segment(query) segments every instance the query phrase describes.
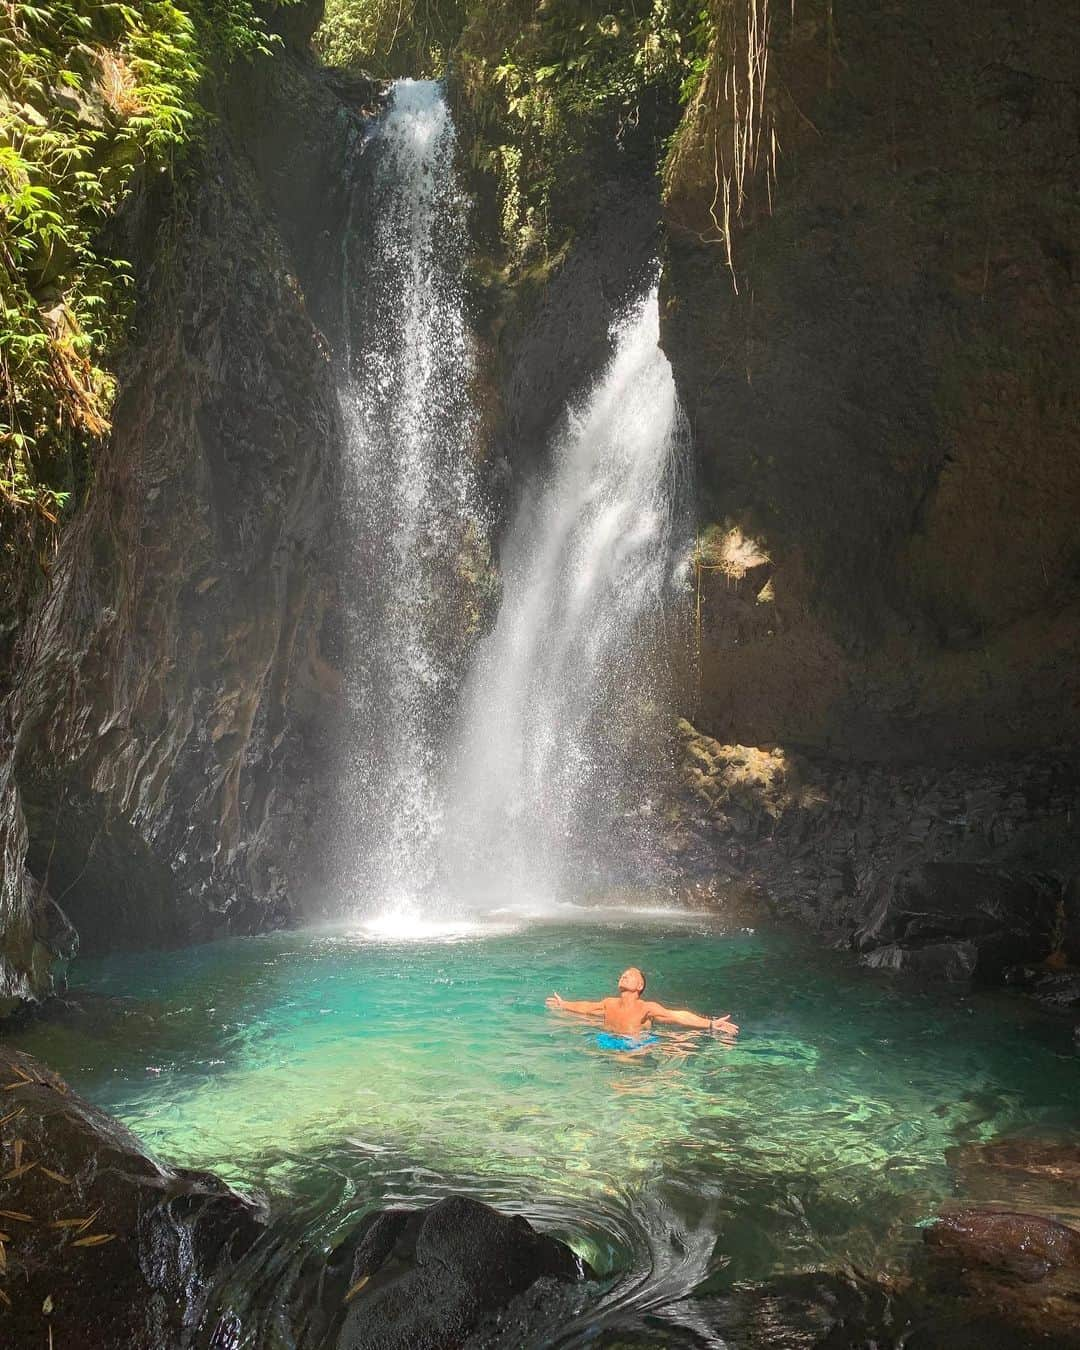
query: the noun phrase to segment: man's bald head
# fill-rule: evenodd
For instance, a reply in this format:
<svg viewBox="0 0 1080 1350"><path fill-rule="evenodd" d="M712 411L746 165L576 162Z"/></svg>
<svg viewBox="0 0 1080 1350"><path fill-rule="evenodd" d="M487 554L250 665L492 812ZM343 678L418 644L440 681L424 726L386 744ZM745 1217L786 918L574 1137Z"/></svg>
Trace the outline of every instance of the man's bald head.
<svg viewBox="0 0 1080 1350"><path fill-rule="evenodd" d="M620 991L642 993L646 986L646 977L640 969L635 967L630 967L622 973L617 984Z"/></svg>

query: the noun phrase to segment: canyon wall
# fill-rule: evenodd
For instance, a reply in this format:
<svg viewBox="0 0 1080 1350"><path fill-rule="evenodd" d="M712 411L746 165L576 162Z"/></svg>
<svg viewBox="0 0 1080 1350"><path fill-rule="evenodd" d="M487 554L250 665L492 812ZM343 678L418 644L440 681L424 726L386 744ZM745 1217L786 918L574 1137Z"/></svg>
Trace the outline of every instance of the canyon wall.
<svg viewBox="0 0 1080 1350"><path fill-rule="evenodd" d="M48 992L53 958L86 950L195 940L289 921L316 880L340 680L334 666L337 403L322 322L341 163L359 124L356 103L371 92L355 82L340 89L295 46L268 60L240 64L216 95L215 118L173 183L145 183L121 225L140 290L135 340L121 364L113 429L87 503L67 533L44 601L21 636L5 715L11 748L0 787L5 871L0 947L0 994L7 1000Z"/></svg>
<svg viewBox="0 0 1080 1350"><path fill-rule="evenodd" d="M1080 1006L1080 980L1063 972L1065 960L1078 961L1080 629L1080 253L1080 16L1074 7L949 2L933 6L797 4L789 11L738 0L728 49L715 52L668 164L663 337L694 432L699 471L698 632L680 750L689 799L679 848L696 838L721 876L759 882L782 908L878 963L964 979L1013 977L1040 984L1050 1001ZM759 60L763 16L770 21L767 74Z"/></svg>
<svg viewBox="0 0 1080 1350"><path fill-rule="evenodd" d="M1080 386L1080 159L1080 17L1074 7L949 1L935 6L796 4L792 11L739 0L734 31L754 12L770 16L768 71L761 91L748 84L744 37L712 66L668 168L664 341L693 427L701 472L701 519L756 541L755 563L703 573L701 696L694 716L714 736L747 743L782 742L870 758L999 754L1075 743L1080 725L1080 541L1078 537ZM761 144L746 166L742 218L730 221L731 265L723 232L723 178L738 171L727 148L740 117ZM757 123L744 101L758 96ZM729 73L741 100L724 92Z"/></svg>

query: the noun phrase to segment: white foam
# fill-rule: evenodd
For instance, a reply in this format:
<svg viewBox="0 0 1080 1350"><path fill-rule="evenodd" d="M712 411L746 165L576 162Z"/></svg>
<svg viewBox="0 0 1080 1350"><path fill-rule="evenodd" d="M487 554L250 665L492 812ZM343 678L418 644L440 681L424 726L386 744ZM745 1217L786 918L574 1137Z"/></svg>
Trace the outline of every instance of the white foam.
<svg viewBox="0 0 1080 1350"><path fill-rule="evenodd" d="M355 931L366 939L387 943L419 943L452 942L475 937L483 937L512 932L518 925L511 923L498 923L483 919L471 920L466 919L434 920L412 912L387 912L362 921Z"/></svg>

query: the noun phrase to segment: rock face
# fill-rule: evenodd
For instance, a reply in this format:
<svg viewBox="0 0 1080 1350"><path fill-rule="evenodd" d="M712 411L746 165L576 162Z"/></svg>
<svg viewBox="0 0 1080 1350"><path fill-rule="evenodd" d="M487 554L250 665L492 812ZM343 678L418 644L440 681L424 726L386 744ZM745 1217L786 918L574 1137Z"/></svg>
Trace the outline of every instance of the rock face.
<svg viewBox="0 0 1080 1350"><path fill-rule="evenodd" d="M348 1310L335 1342L338 1350L449 1350L464 1343L482 1318L504 1307L540 1280L577 1281L589 1272L566 1245L538 1233L521 1216L509 1218L468 1197L453 1196L421 1211L385 1210L370 1216L350 1243L355 1244Z"/></svg>
<svg viewBox="0 0 1080 1350"><path fill-rule="evenodd" d="M762 887L780 910L859 950L868 964L949 979L1000 982L1005 972L1054 957L1080 964L1074 907L1080 859L1072 825L1080 806L1080 773L1070 757L1046 755L947 767L866 765L772 749L721 744L682 721L679 736L684 804L675 808L670 842L689 868ZM1073 995L1071 974L1031 974L1038 994L1045 981L1057 985L1065 1002Z"/></svg>
<svg viewBox="0 0 1080 1350"><path fill-rule="evenodd" d="M763 146L774 127L780 152L748 167L743 217L731 227L735 288L718 215L713 129L724 169L732 130L720 78L705 133L688 141L668 177L664 341L695 434L702 479L702 519L739 527L765 557L741 583L717 570L702 577L701 699L694 720L723 743L778 744L876 758L985 757L1075 746L1080 732L1080 582L1075 524L1080 495L1074 428L1080 417L1080 297L1075 196L1075 91L1080 15L1074 5L1044 5L1035 19L1006 3L953 0L901 16L889 5L857 6L840 18L828 0L811 0L771 19L767 80L752 102L763 109ZM737 0L735 32L761 7Z"/></svg>
<svg viewBox="0 0 1080 1350"><path fill-rule="evenodd" d="M0 1326L5 1346L76 1345L87 1350L159 1350L181 1344L200 1321L210 1283L256 1242L264 1227L263 1213L210 1174L164 1167L151 1159L128 1129L73 1094L62 1080L28 1057L0 1046L0 1080L5 1088L0 1125L5 1170L0 1267Z"/></svg>
<svg viewBox="0 0 1080 1350"><path fill-rule="evenodd" d="M716 47L668 170L662 336L694 432L699 468L698 628L690 665L697 693L685 706L711 746L696 760L692 737L683 770L700 826L682 827L685 857L704 839L715 870L760 882L786 911L860 950L868 963L954 979L998 979L1006 962L1027 965L1026 980L1049 1006L1080 1007L1076 974L1038 968L1047 956L1079 962L1076 821L1080 724L1080 584L1076 533L1080 472L1073 433L1080 382L1080 296L1075 245L1075 59L1062 77L1059 52L1079 50L1080 15L1074 6L1050 5L1031 22L1007 4L956 0L899 17L888 5L859 6L839 19L826 0L770 16L768 75L748 103L742 32L759 31L760 6L737 0L729 49ZM770 146L774 131L779 150L732 163L730 145ZM742 197L723 218L723 174ZM761 121L735 125L749 106Z"/></svg>
<svg viewBox="0 0 1080 1350"><path fill-rule="evenodd" d="M123 247L139 264L138 341L122 369L112 437L85 507L68 534L45 601L23 637L6 719L12 748L0 782L0 834L5 866L0 911L0 996L8 1001L49 991L49 964L66 943L50 893L78 931L83 950L197 939L285 922L301 908L301 878L311 878L329 777L324 765L340 684L333 666L335 479L339 417L322 323L339 164L360 123L312 66L291 52L239 68L194 159L173 190L148 188L130 213Z"/></svg>

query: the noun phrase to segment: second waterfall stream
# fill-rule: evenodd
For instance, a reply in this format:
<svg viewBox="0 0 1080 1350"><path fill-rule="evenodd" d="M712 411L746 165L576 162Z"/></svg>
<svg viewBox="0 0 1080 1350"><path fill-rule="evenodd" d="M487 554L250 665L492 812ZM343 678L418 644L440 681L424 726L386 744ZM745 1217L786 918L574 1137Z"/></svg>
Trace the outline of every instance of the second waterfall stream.
<svg viewBox="0 0 1080 1350"><path fill-rule="evenodd" d="M467 206L454 180L455 132L441 88L433 82L399 81L360 158L354 200L367 223L368 250L353 262L352 239L345 240L345 327L350 339L338 384L348 444L344 506L351 540L346 656L350 717L345 736L346 903L434 922L467 911L578 900L624 870L628 855L646 856L649 811L640 744L653 740L666 703L661 661L654 660L672 595L685 435L670 367L660 348L657 293L652 290L612 324L610 362L553 436L548 463L534 467L498 551L502 593L494 623L463 662L463 575L483 570L488 529L476 484L477 424L470 402L474 358L462 295Z"/></svg>
<svg viewBox="0 0 1080 1350"><path fill-rule="evenodd" d="M613 357L580 407L571 409L552 447L552 463L524 495L501 553L503 596L494 630L480 645L467 681L454 751L444 852L450 861L449 878L461 904L539 904L583 898L626 872L627 855L647 853L650 822L645 780L649 741L663 738L666 684L657 651L671 594L685 434L669 363L659 347L658 293L653 289L612 327Z"/></svg>

